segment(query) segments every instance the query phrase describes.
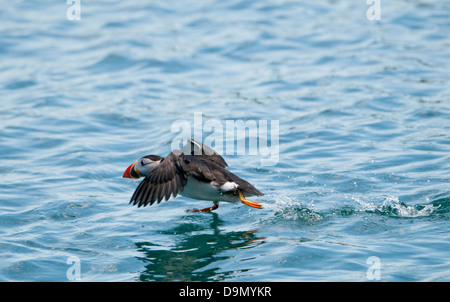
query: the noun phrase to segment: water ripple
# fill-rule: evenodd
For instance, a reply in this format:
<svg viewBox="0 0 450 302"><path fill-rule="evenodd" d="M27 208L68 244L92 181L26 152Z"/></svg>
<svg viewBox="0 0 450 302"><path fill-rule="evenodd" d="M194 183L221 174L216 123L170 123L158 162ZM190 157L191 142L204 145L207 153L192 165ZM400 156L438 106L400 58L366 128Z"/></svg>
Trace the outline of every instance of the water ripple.
<svg viewBox="0 0 450 302"><path fill-rule="evenodd" d="M449 5L444 1L413 2L409 1L383 2L380 22L366 19L367 3L316 1L198 1L187 4L183 1L115 1L82 3L81 21L66 20L67 5L55 5L50 1L40 1L32 6L22 0L0 8L1 100L0 104L1 240L0 281L67 281L68 256L80 257L82 280L105 281L366 281L367 257L380 257L383 281L426 281L449 280L449 182L450 118L449 51ZM218 213L186 214L185 209L211 204L182 197L141 210L127 204L138 182L121 178L124 169L143 154L168 154L173 136L171 125L179 119L193 123L194 112L202 112L203 120L279 120L279 163L272 167L259 167L259 157L225 155L231 170L257 186L265 195L257 200L265 207L258 211L239 204L221 203Z"/></svg>

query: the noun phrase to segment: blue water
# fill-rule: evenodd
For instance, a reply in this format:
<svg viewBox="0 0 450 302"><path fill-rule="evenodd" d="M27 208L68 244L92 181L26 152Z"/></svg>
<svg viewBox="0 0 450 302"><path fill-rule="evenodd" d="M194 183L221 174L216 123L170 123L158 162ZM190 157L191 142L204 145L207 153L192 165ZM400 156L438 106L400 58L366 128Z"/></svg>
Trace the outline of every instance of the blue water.
<svg viewBox="0 0 450 302"><path fill-rule="evenodd" d="M0 260L0 281L67 281L75 278L86 281L450 281L450 4L446 1L381 1L380 20L367 20L367 1L205 1L81 1L81 21L69 21L65 15L70 6L64 1L14 1L0 5ZM185 213L188 208L212 206L211 202L191 200L181 196L151 207L139 208L127 204L139 181L121 178L126 167L144 154L169 154L175 134L170 127L177 119L193 123L194 112L200 112L204 120L279 120L279 156L277 165L263 167L258 156L224 155L230 170L257 186L266 196L248 199L262 203L264 209L254 209L241 204L222 203L215 213Z"/></svg>

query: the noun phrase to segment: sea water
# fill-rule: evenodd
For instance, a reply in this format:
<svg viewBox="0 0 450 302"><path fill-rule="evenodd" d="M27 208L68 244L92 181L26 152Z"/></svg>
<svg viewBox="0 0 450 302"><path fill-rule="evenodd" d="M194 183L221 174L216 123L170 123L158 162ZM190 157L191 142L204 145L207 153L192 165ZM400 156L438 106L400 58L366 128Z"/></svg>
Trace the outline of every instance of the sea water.
<svg viewBox="0 0 450 302"><path fill-rule="evenodd" d="M0 173L0 281L450 281L450 76L450 7L447 1L341 1L128 1L55 1L14 1L0 6ZM212 202L193 200L181 196L150 207L138 208L127 204L140 180L121 178L125 168L144 154L168 155L176 133L170 128L177 120L193 123L196 112L206 121L278 121L278 155L273 165L262 165L260 156L222 153L231 171L255 185L265 196L248 198L263 204L263 210L225 202L213 213L186 213L187 209L212 206Z"/></svg>

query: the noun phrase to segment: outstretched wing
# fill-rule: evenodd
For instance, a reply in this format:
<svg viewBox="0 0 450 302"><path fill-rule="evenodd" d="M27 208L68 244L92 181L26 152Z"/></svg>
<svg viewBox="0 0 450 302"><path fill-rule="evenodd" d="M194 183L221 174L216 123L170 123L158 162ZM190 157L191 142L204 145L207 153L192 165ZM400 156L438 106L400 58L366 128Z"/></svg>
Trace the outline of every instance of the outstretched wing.
<svg viewBox="0 0 450 302"><path fill-rule="evenodd" d="M182 152L186 155L193 155L200 159L202 159L210 161L218 165L223 168L229 167L228 166L228 165L221 155L215 151L211 148L198 142L191 139L188 139L186 144L181 151Z"/></svg>
<svg viewBox="0 0 450 302"><path fill-rule="evenodd" d="M215 179L214 175L203 161L195 156L182 154L176 155L172 152L151 172L149 173L139 185L133 195L130 201L133 205L144 206L151 205L157 200L159 204L163 199L168 200L172 196L176 197L179 192L182 192L188 181L188 179L191 175L195 177L199 180L207 181L211 181Z"/></svg>

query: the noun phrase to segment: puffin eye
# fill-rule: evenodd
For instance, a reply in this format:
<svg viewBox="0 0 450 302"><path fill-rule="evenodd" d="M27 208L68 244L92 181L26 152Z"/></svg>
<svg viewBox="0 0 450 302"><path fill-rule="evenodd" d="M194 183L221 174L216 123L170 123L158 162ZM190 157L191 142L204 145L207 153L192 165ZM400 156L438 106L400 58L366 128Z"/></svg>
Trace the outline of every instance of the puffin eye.
<svg viewBox="0 0 450 302"><path fill-rule="evenodd" d="M144 163L144 161L143 158L140 162L141 166L142 166L146 165Z"/></svg>

